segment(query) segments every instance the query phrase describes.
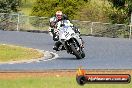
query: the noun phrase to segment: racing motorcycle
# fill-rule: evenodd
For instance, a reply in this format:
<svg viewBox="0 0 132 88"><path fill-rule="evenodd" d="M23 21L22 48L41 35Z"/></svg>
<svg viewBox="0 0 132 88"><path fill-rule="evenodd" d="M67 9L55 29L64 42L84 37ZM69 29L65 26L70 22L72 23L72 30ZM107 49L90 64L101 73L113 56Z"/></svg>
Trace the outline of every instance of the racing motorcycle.
<svg viewBox="0 0 132 88"><path fill-rule="evenodd" d="M67 51L67 53L75 55L77 59L81 59L85 57L84 47L82 47L82 40L80 38L79 34L75 33L75 32L72 28L72 26L68 25L66 21L67 21L66 19L63 23L63 26L62 23L58 29L58 35L59 41L63 44L59 47L60 49L63 48L65 49L62 49Z"/></svg>

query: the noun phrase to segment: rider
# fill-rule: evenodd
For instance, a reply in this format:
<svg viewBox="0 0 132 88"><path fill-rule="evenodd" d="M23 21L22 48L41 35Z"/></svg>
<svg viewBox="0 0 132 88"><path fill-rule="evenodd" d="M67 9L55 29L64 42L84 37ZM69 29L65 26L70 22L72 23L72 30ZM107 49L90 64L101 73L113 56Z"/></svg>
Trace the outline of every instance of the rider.
<svg viewBox="0 0 132 88"><path fill-rule="evenodd" d="M63 21L66 20L68 21L71 26L72 26L74 31L76 32L74 33L79 33L80 35L80 32L78 28L74 27L74 25L70 23L69 19L68 18L65 14L62 13L62 11L57 11L54 17L50 18L50 25L49 32L52 32L51 30L53 30L57 29L57 23L60 22L61 22L62 26L63 25ZM58 51L58 49L61 44L61 42L59 41L57 41L54 46L53 49L57 51ZM79 38L83 41L81 37ZM54 35L53 37L55 37ZM52 34L53 34L54 33L52 33Z"/></svg>

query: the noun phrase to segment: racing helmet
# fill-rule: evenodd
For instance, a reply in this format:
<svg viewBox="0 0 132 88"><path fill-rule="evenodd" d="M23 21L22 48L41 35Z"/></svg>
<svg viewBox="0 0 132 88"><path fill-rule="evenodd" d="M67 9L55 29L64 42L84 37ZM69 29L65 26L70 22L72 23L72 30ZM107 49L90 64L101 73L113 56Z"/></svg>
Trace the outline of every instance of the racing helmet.
<svg viewBox="0 0 132 88"><path fill-rule="evenodd" d="M57 11L56 14L56 18L59 20L63 19L62 18L62 13L63 15L62 11Z"/></svg>

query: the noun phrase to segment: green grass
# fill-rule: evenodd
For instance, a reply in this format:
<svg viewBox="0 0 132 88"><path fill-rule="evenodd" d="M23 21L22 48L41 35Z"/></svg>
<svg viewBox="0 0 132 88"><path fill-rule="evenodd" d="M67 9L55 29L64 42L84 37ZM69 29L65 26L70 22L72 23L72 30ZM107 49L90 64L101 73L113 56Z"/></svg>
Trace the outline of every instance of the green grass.
<svg viewBox="0 0 132 88"><path fill-rule="evenodd" d="M23 60L27 59L25 60L30 59L34 59L39 58L43 56L44 55L36 50L30 48L26 48L17 46L9 45L4 45L0 44L0 62L13 61Z"/></svg>
<svg viewBox="0 0 132 88"><path fill-rule="evenodd" d="M23 78L11 79L0 79L0 88L131 88L132 86L131 82L130 84L86 84L83 86L78 85L76 82L75 77L57 77L53 76L55 77L27 77Z"/></svg>

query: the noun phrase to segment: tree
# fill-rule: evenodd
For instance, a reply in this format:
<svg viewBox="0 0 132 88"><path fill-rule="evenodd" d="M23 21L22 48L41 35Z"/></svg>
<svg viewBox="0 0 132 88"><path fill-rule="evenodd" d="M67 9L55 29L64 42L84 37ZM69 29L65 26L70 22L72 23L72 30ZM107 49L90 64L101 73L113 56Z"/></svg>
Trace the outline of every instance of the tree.
<svg viewBox="0 0 132 88"><path fill-rule="evenodd" d="M129 17L132 11L132 0L127 0L126 3L127 1L126 5L128 9L128 15Z"/></svg>
<svg viewBox="0 0 132 88"><path fill-rule="evenodd" d="M20 5L21 1L22 0L0 0L0 12L3 13L16 12L18 12L18 9Z"/></svg>
<svg viewBox="0 0 132 88"><path fill-rule="evenodd" d="M125 0L108 0L113 3L113 6L118 8L119 7L124 7L125 4Z"/></svg>
<svg viewBox="0 0 132 88"><path fill-rule="evenodd" d="M83 1L79 0L37 0L37 1L33 7L32 12L31 16L32 15L39 16L44 16L49 17L54 15L57 10L59 10L63 11L63 13L68 15L68 17L73 18L74 18L74 16L76 13L79 7L80 6L86 2L88 0L81 0Z"/></svg>
<svg viewBox="0 0 132 88"><path fill-rule="evenodd" d="M124 23L128 24L129 22L130 15L132 8L131 9L132 5L132 0L108 0L112 5L113 6L113 10L110 11L112 11L110 15L109 16L113 23Z"/></svg>

